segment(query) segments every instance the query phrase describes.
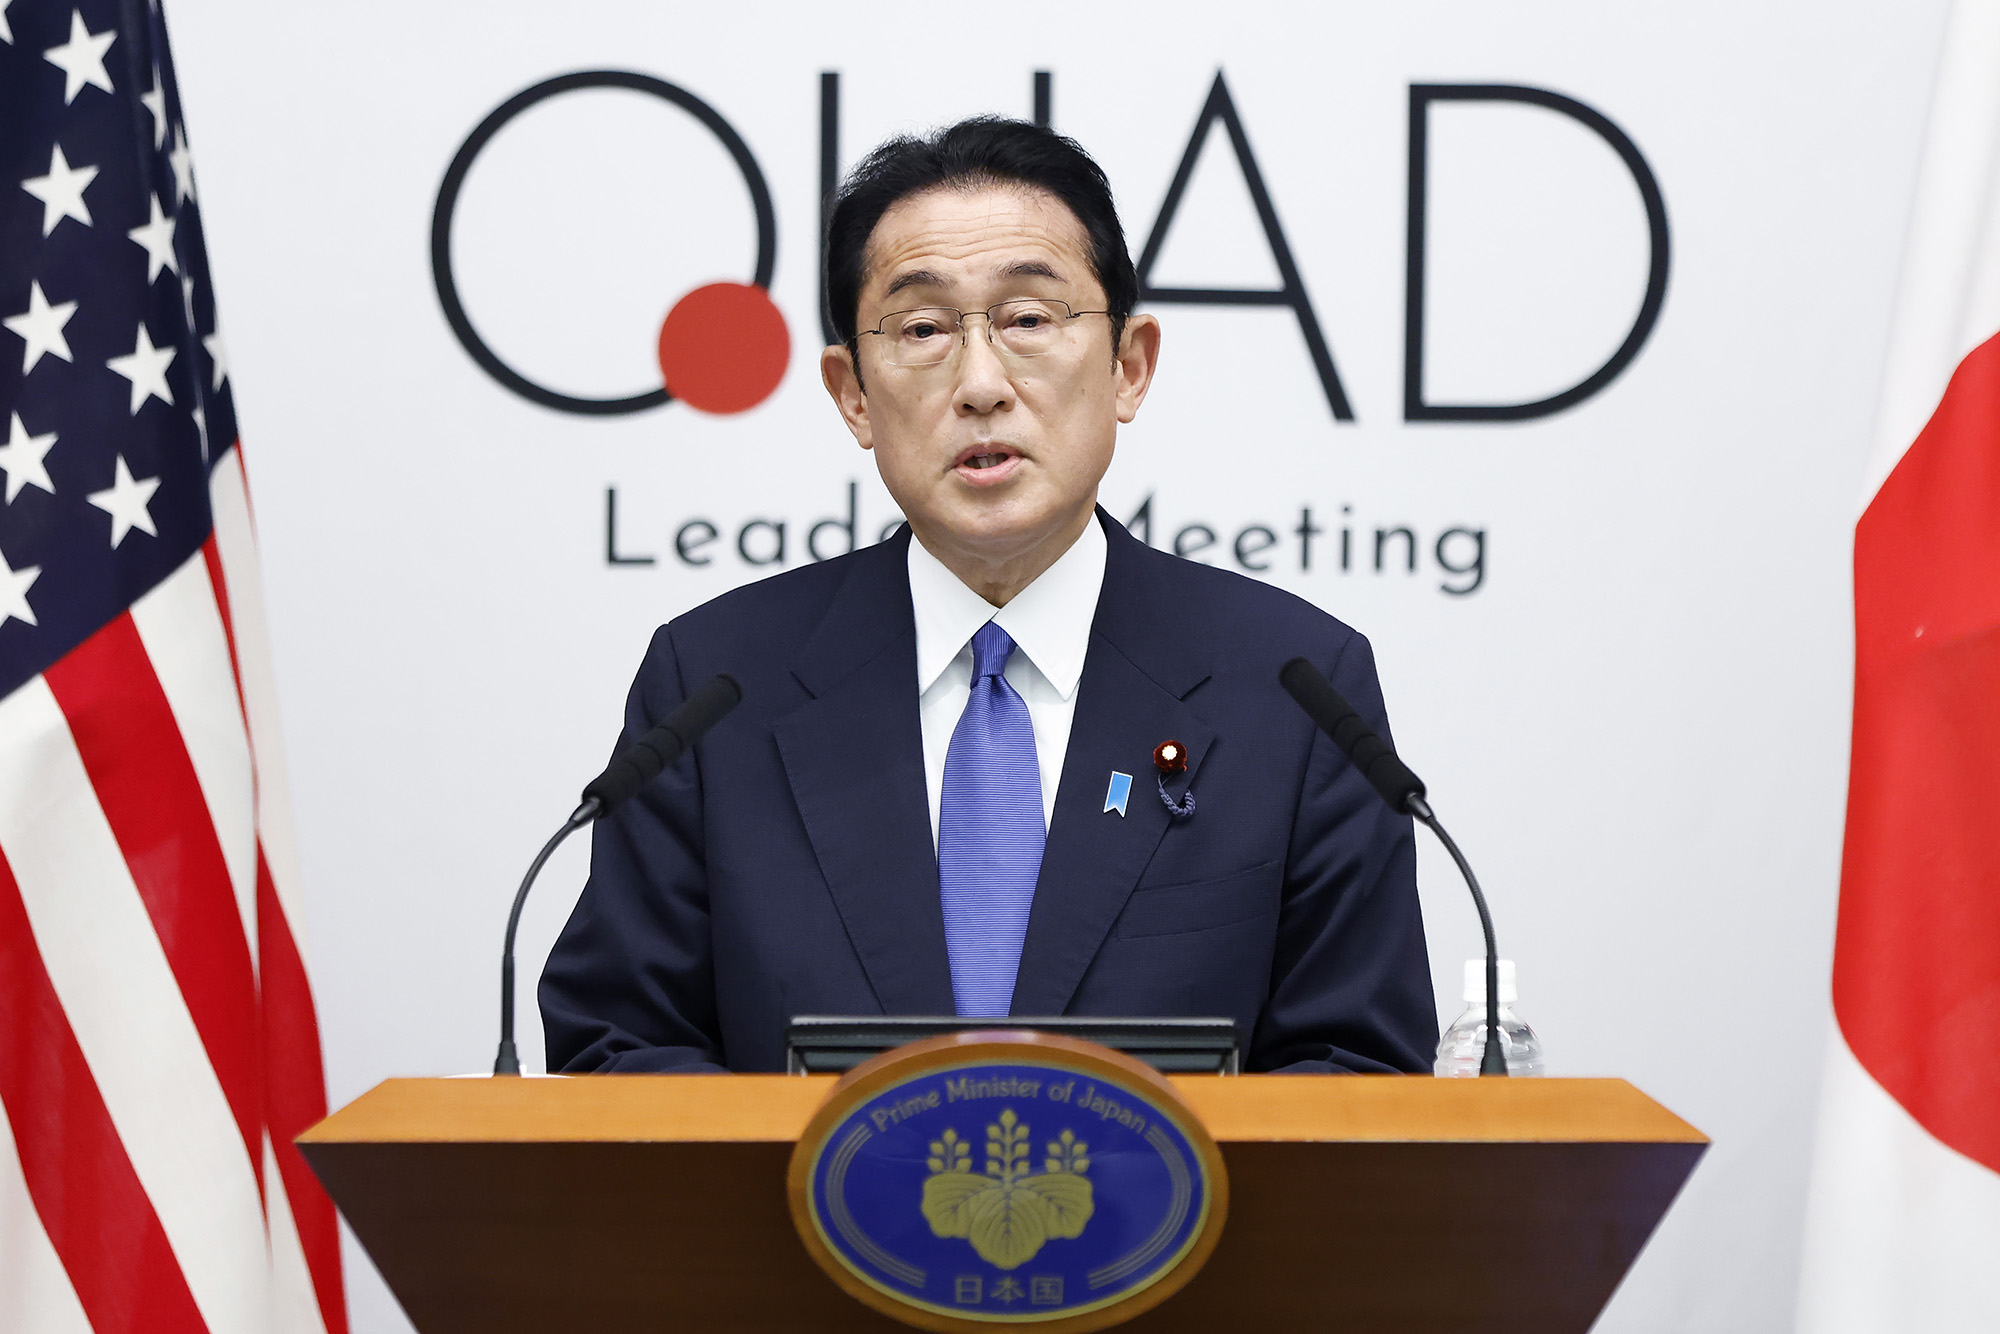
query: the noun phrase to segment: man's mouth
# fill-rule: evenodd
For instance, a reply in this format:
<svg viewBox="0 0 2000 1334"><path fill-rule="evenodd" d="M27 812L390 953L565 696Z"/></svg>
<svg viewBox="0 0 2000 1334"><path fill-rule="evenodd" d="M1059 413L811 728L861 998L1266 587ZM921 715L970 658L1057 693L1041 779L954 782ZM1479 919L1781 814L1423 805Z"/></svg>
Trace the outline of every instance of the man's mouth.
<svg viewBox="0 0 2000 1334"><path fill-rule="evenodd" d="M1005 446L982 445L969 448L960 454L954 463L953 471L965 481L977 484L994 484L1010 476L1022 458L1017 452Z"/></svg>

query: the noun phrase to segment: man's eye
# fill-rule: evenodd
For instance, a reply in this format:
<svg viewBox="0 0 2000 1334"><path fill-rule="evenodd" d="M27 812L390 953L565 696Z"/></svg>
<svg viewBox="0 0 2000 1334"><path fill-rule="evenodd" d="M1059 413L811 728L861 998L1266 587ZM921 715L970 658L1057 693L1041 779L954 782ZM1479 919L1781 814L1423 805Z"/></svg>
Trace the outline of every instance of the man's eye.
<svg viewBox="0 0 2000 1334"><path fill-rule="evenodd" d="M1043 326L1046 322L1046 317L1038 313L1024 313L1017 316L1012 323L1015 328L1025 330L1034 330Z"/></svg>
<svg viewBox="0 0 2000 1334"><path fill-rule="evenodd" d="M904 330L905 336L921 340L936 336L942 332L941 328L936 324L927 322L907 324Z"/></svg>

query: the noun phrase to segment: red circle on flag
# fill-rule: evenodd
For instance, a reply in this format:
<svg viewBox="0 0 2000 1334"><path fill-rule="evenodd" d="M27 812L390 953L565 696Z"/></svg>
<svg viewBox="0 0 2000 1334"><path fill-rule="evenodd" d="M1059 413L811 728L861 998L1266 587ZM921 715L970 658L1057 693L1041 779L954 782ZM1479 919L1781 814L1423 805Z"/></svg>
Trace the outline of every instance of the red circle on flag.
<svg viewBox="0 0 2000 1334"><path fill-rule="evenodd" d="M677 301L664 319L657 346L665 387L676 398L703 412L718 414L740 413L764 401L778 386L789 361L790 341L784 318L763 287L721 281L696 288Z"/></svg>

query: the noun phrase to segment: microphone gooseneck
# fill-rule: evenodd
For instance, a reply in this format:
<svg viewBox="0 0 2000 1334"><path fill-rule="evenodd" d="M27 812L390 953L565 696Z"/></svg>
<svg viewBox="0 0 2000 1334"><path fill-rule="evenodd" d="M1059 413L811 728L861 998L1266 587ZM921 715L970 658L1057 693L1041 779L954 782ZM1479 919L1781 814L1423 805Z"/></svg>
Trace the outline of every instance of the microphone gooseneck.
<svg viewBox="0 0 2000 1334"><path fill-rule="evenodd" d="M1480 1071L1481 1076L1506 1076L1508 1071L1499 1034L1498 953L1488 904L1467 860L1427 803L1425 785L1309 660L1300 656L1287 662L1279 672L1280 683L1320 729L1330 737L1392 809L1411 815L1431 829L1453 859L1470 890L1480 920L1486 951L1486 1031Z"/></svg>
<svg viewBox="0 0 2000 1334"><path fill-rule="evenodd" d="M678 759L743 698L740 685L728 674L719 674L709 680L659 724L621 754L584 789L582 802L533 859L514 897L505 932L502 959L500 1037L493 1074L519 1076L520 1069L515 1040L515 943L525 900L543 866L561 843L577 830L605 816Z"/></svg>
<svg viewBox="0 0 2000 1334"><path fill-rule="evenodd" d="M1498 956L1493 925L1487 903L1470 865L1455 842L1435 816L1423 797L1412 797L1408 808L1410 813L1430 828L1454 860L1470 891L1480 920L1486 951L1485 969L1487 1022L1480 1074L1507 1076L1508 1071L1499 1035Z"/></svg>
<svg viewBox="0 0 2000 1334"><path fill-rule="evenodd" d="M514 1036L515 1026L515 943L522 910L530 889L543 866L559 845L578 829L598 818L603 809L596 798L588 798L578 807L559 830L545 844L533 860L514 898L507 922L503 948L501 988L501 1035L493 1071L494 1075L518 1075L520 1071Z"/></svg>

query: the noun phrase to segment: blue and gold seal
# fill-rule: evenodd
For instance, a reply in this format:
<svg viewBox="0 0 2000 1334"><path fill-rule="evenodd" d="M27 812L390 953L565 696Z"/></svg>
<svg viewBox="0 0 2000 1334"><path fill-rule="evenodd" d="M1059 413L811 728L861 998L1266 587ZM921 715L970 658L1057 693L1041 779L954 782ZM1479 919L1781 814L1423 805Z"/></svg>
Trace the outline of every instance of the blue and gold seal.
<svg viewBox="0 0 2000 1334"><path fill-rule="evenodd" d="M1227 1179L1213 1141L1167 1082L1147 1066L1102 1047L1052 1035L995 1032L957 1035L916 1043L871 1061L841 1080L792 1155L791 1184L794 1219L814 1258L847 1291L904 1322L946 1331L997 1323L1032 1323L1075 1332L1113 1325L1155 1305L1191 1279L1215 1243L1227 1206Z"/></svg>

